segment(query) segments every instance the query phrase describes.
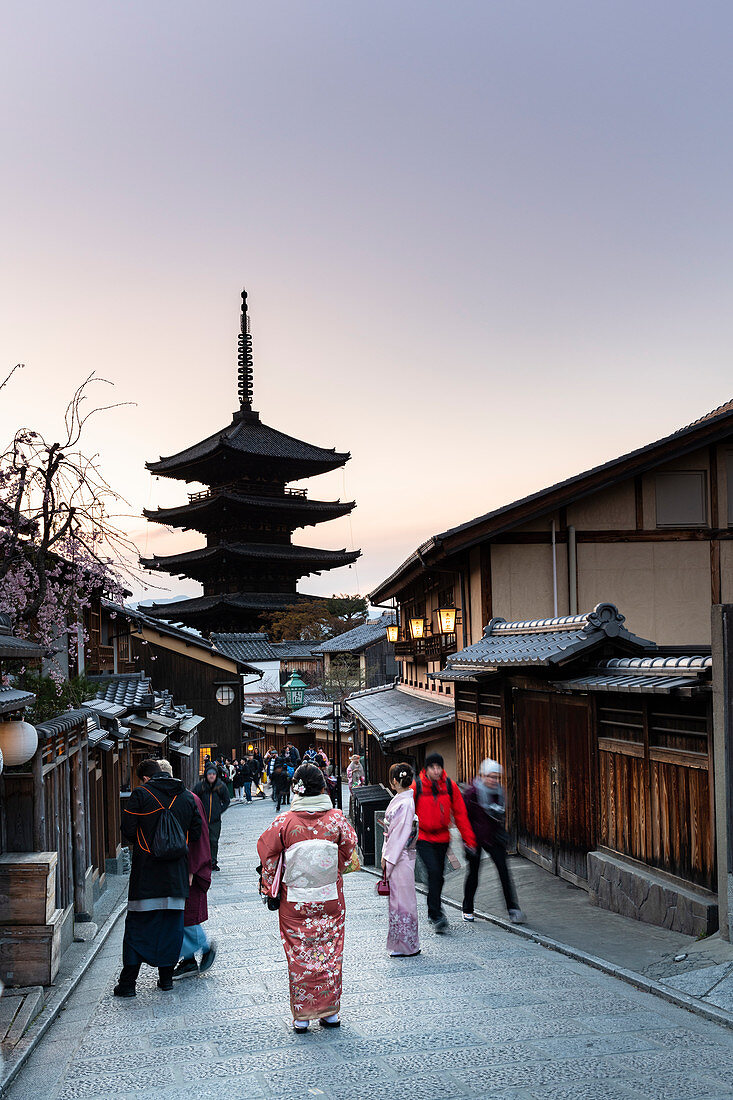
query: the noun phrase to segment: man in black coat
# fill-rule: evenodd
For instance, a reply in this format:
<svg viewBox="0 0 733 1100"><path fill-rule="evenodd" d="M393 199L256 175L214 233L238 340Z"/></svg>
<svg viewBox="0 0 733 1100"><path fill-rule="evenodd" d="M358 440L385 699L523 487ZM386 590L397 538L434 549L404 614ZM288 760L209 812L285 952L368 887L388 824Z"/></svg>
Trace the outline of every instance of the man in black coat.
<svg viewBox="0 0 733 1100"><path fill-rule="evenodd" d="M203 779L199 781L193 789L202 802L209 829L209 838L212 862L212 870L216 871L220 870L218 863L218 848L221 831L221 816L229 808L230 798L226 785L219 779L216 766L210 763L205 770Z"/></svg>
<svg viewBox="0 0 733 1100"><path fill-rule="evenodd" d="M131 869L128 892L128 904L123 946L123 966L114 994L121 997L134 997L136 982L142 962L159 967L158 987L167 992L173 988L172 973L179 958L183 936L185 902L189 892L188 853L170 859L153 855L155 835L165 810L174 818L189 841L195 841L201 836L202 822L194 799L181 781L166 774L155 759L148 759L137 766L137 777L143 781L130 795L122 814L121 832L131 851Z"/></svg>

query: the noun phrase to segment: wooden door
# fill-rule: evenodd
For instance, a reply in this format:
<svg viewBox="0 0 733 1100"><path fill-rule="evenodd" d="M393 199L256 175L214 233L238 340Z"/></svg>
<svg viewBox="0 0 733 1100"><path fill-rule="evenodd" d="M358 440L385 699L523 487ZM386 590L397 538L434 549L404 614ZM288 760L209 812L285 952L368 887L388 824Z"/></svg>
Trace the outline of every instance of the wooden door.
<svg viewBox="0 0 733 1100"><path fill-rule="evenodd" d="M556 869L555 819L553 805L552 762L552 740L550 698L547 693L518 692L514 702L517 765L516 772L517 841L518 851L554 873Z"/></svg>
<svg viewBox="0 0 733 1100"><path fill-rule="evenodd" d="M586 854L594 845L594 834L590 732L590 710L586 701L542 692L517 692L514 701L516 740L516 771L518 850L548 870L578 884L587 881Z"/></svg>

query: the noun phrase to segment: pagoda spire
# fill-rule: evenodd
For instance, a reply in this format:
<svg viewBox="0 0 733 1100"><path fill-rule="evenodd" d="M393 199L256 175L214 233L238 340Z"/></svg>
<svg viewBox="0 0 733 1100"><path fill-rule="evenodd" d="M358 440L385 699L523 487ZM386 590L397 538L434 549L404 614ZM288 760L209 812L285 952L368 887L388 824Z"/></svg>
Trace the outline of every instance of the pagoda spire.
<svg viewBox="0 0 733 1100"><path fill-rule="evenodd" d="M240 333L238 337L238 393L241 412L251 412L253 397L253 367L252 342L247 304L247 291L243 289L242 294Z"/></svg>

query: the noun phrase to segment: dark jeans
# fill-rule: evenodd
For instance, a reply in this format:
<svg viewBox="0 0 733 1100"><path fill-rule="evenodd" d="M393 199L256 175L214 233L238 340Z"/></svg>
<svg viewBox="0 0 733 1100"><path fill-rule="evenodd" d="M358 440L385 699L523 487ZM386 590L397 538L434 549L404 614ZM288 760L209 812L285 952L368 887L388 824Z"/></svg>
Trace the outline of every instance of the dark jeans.
<svg viewBox="0 0 733 1100"><path fill-rule="evenodd" d="M276 793L276 812L280 812L281 804L290 804L290 793L289 788L279 788Z"/></svg>
<svg viewBox="0 0 733 1100"><path fill-rule="evenodd" d="M428 879L428 915L431 920L436 921L442 917L441 895L444 882L444 865L449 846L449 842L437 843L424 840L418 840L416 846L417 852L426 868Z"/></svg>
<svg viewBox="0 0 733 1100"><path fill-rule="evenodd" d="M141 963L123 965L120 975L118 983L123 990L130 991L134 990L141 966ZM166 967L158 967L159 979L162 982L170 980L174 971L174 966L168 966Z"/></svg>
<svg viewBox="0 0 733 1100"><path fill-rule="evenodd" d="M221 820L214 822L209 822L208 826L209 830L209 839L212 864L215 867L218 863L218 852L219 840L221 832Z"/></svg>
<svg viewBox="0 0 733 1100"><path fill-rule="evenodd" d="M245 795L247 803L252 801L251 790L252 785L251 780L245 780L244 784Z"/></svg>
<svg viewBox="0 0 733 1100"><path fill-rule="evenodd" d="M519 907L507 864L506 851L502 844L498 843L491 845L481 845L474 857L468 856L468 871L465 882L464 895L462 907L464 913L473 913L474 899L478 883L482 847L492 859L497 869L503 892L507 909L518 909Z"/></svg>

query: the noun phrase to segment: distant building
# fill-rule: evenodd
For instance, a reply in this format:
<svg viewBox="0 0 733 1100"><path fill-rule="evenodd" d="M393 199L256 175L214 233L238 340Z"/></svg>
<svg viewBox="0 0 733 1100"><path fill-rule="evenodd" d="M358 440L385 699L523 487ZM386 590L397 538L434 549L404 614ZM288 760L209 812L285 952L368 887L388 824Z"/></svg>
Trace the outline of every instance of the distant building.
<svg viewBox="0 0 733 1100"><path fill-rule="evenodd" d="M323 642L316 647L316 652L322 655L324 662L324 678L327 682L336 675L335 668L339 658L354 658L356 671L360 687L367 688L387 683L400 673L395 660L393 647L387 642L387 626L394 622L394 617L390 613L386 613L378 619L361 625Z"/></svg>
<svg viewBox="0 0 733 1100"><path fill-rule="evenodd" d="M257 670L259 674L243 673L243 695L263 695L280 692L280 657L265 633L212 633L211 639L216 650Z"/></svg>

